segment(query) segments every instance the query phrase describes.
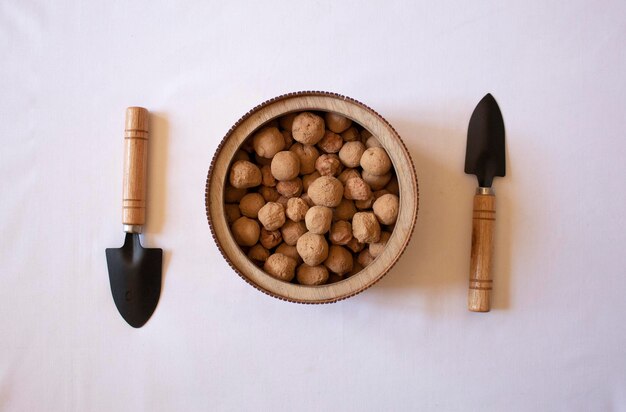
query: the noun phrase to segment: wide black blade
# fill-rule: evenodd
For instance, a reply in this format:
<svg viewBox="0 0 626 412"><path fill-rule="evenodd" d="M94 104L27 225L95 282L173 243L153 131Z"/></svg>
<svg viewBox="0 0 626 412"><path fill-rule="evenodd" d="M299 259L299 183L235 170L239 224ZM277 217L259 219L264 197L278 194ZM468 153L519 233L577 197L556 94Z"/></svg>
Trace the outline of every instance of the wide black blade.
<svg viewBox="0 0 626 412"><path fill-rule="evenodd" d="M475 109L469 122L465 165L465 173L477 175L479 187L491 187L494 176L505 176L506 172L505 155L505 132L502 114L496 101L491 94L487 94L479 103Z"/></svg>
<svg viewBox="0 0 626 412"><path fill-rule="evenodd" d="M131 326L138 328L144 325L152 315L158 303L161 289L162 273L162 249L150 248L142 248L138 234L127 233L123 247L118 249L112 248L106 249L106 256L113 299L121 315Z"/></svg>

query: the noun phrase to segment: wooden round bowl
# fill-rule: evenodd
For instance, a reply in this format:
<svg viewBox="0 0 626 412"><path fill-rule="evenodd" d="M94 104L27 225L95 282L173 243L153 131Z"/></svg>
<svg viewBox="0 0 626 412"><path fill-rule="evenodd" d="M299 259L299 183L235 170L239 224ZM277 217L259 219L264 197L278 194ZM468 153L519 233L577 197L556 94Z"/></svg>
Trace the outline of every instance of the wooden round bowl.
<svg viewBox="0 0 626 412"><path fill-rule="evenodd" d="M267 101L249 111L231 128L217 148L208 173L205 196L207 217L212 234L221 253L232 268L247 282L264 293L283 300L300 303L331 303L356 295L376 283L392 268L407 246L413 231L418 212L418 186L414 166L409 153L401 139L391 125L376 112L360 102L338 94L325 92L298 92L283 95ZM400 192L400 207L396 225L384 251L369 265L357 274L336 283L318 286L306 286L284 282L270 276L250 261L234 240L226 220L224 208L224 188L227 181L229 167L235 153L249 136L267 122L289 113L302 111L313 111L336 112L353 120L376 136L391 158L398 179Z"/></svg>

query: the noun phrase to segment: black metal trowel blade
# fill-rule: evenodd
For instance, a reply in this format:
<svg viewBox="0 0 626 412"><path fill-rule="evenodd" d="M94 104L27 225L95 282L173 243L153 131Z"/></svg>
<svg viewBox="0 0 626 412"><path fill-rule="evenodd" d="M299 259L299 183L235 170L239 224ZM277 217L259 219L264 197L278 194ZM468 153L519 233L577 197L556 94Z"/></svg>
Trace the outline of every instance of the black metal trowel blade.
<svg viewBox="0 0 626 412"><path fill-rule="evenodd" d="M140 241L139 234L126 233L124 245L120 248L106 248L106 255L111 289L115 304L122 317L133 327L138 328L144 325L152 315L158 303L161 289L162 275L162 249L154 248L142 248Z"/></svg>
<svg viewBox="0 0 626 412"><path fill-rule="evenodd" d="M469 122L465 165L465 173L477 175L479 187L491 187L494 176L505 176L506 171L505 156L505 132L502 114L496 101L491 94L486 94L476 107Z"/></svg>

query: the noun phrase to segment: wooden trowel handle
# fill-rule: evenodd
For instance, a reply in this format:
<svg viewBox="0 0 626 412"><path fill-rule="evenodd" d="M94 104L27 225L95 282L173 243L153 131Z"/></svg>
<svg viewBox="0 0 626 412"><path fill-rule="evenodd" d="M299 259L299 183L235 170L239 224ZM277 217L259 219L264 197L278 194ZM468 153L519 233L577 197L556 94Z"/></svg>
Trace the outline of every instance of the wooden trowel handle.
<svg viewBox="0 0 626 412"><path fill-rule="evenodd" d="M123 212L122 221L125 232L140 233L145 222L146 210L146 182L147 166L149 113L145 108L137 107L128 107L126 111L124 139L124 161L123 184Z"/></svg>
<svg viewBox="0 0 626 412"><path fill-rule="evenodd" d="M472 236L470 270L470 276L468 300L468 310L476 312L488 312L490 309L490 295L493 283L491 274L493 249L493 236L495 223L496 203L495 194L491 188L479 188L473 202L473 213Z"/></svg>

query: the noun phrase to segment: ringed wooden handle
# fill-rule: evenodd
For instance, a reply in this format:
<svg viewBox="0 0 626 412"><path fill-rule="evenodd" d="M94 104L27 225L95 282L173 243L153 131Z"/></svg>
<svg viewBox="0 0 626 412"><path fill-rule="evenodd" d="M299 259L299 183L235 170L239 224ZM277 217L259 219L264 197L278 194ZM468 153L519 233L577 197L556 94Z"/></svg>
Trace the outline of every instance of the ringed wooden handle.
<svg viewBox="0 0 626 412"><path fill-rule="evenodd" d="M149 113L144 107L130 107L126 109L124 140L124 157L122 219L125 232L139 232L145 223L146 207L146 182L147 166Z"/></svg>
<svg viewBox="0 0 626 412"><path fill-rule="evenodd" d="M475 194L473 204L473 214L472 235L469 288L468 301L468 310L475 312L488 312L490 309L490 296L493 282L491 273L493 249L493 236L495 223L496 203L496 198L491 189L487 189L489 194Z"/></svg>

